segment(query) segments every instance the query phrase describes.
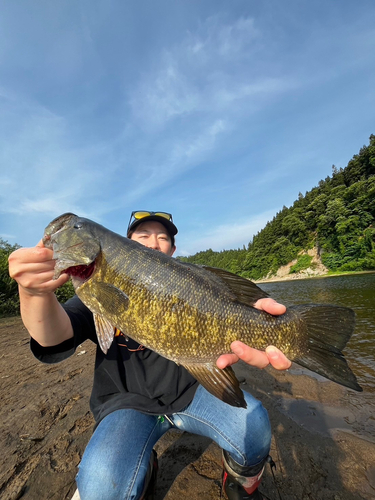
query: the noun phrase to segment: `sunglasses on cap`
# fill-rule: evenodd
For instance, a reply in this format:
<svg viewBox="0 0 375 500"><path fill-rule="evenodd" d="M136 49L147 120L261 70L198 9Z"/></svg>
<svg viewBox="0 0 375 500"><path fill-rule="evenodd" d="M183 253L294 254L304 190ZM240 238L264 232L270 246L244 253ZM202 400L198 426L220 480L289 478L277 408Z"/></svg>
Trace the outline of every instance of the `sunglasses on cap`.
<svg viewBox="0 0 375 500"><path fill-rule="evenodd" d="M173 224L173 221L172 214L164 212L142 211L133 211L131 214L128 226L128 233L131 228L132 227L136 225L136 222L138 222L145 218L152 217L152 216L156 217L160 217L165 219L171 223L172 223L172 227L176 229L173 232L174 235L177 230Z"/></svg>

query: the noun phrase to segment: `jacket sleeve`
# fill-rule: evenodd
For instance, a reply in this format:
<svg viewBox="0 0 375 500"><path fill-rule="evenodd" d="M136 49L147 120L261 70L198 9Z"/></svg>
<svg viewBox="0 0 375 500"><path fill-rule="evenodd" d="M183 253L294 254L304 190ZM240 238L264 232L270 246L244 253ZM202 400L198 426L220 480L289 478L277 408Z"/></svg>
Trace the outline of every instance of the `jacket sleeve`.
<svg viewBox="0 0 375 500"><path fill-rule="evenodd" d="M68 300L63 306L69 317L73 328L74 337L54 346L43 347L31 337L30 348L35 357L40 361L46 363L57 363L73 355L78 346L86 340L90 339L97 344L97 339L95 331L95 327L92 313L82 302L76 295L73 298Z"/></svg>

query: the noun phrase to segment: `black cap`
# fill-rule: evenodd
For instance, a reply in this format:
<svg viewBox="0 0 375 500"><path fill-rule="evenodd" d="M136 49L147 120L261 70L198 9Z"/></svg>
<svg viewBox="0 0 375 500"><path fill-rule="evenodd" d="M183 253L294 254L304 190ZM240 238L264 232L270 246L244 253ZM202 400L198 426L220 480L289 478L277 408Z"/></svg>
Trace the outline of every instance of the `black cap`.
<svg viewBox="0 0 375 500"><path fill-rule="evenodd" d="M156 213L152 213L149 215L139 218L133 218L134 211L131 216L130 222L127 231L127 236L129 236L135 229L138 225L144 222L151 221L155 221L161 223L166 229L171 238L173 246L174 244L174 237L178 232L177 228L172 221L172 216L170 216L170 220L163 216L159 215Z"/></svg>

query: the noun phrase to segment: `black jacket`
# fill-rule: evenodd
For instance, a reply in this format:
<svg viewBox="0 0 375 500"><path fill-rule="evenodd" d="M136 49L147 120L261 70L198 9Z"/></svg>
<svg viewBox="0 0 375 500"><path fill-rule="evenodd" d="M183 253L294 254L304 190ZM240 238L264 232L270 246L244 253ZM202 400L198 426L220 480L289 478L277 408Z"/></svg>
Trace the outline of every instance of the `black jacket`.
<svg viewBox="0 0 375 500"><path fill-rule="evenodd" d="M130 408L146 413L159 415L170 414L184 409L191 401L198 386L197 381L181 366L140 345L120 332L117 332L113 342L106 355L97 346L93 389L90 400L90 407L97 423L107 415L117 409ZM73 327L74 337L56 346L50 347L42 347L35 340L31 339L31 349L36 358L45 363L57 363L71 356L79 345L89 339L98 345L92 313L88 309L76 295L64 305Z"/></svg>

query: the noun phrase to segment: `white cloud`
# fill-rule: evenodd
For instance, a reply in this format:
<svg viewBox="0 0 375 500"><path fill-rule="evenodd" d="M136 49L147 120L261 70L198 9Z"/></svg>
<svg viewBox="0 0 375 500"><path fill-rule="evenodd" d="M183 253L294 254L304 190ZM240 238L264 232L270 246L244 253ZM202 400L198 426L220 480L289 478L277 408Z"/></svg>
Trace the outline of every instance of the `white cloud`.
<svg viewBox="0 0 375 500"><path fill-rule="evenodd" d="M0 88L0 213L13 214L3 218L1 231L8 234L16 232L15 223L25 228L66 211L72 211L106 223L106 218L146 200L173 200L176 205L167 210L184 214L185 203L180 201L202 200L212 208L227 190L231 194L230 203L243 203L251 186L255 194L248 201L251 214L258 211L257 199L262 198L262 208L291 198L290 189L297 195L302 178L329 159L328 166L337 162L333 153L325 157L325 152L337 148L342 157L363 132L370 134L371 106L373 99L373 53L370 49L374 28L357 9L355 22L347 24L344 17L332 15L332 8L320 12L308 4L302 9L287 10L278 2L253 10L251 3L242 1L223 12L213 3L203 9L196 2L194 14L185 20L171 12L168 21L156 11L152 35L145 25L130 26L133 14L143 20L144 14L136 3L125 4L118 1L92 10L87 2L60 6L57 17L54 8L32 8L33 18L30 23L28 11L17 8L0 22L0 58L3 64ZM221 226L193 243L178 239L179 249L190 254L209 246L218 249L242 246L264 225L267 217L260 216L235 225ZM155 37L168 22L174 22L174 29ZM114 21L113 12L122 13L131 30L125 29L120 16ZM205 19L207 12L219 12Z"/></svg>
<svg viewBox="0 0 375 500"><path fill-rule="evenodd" d="M213 153L222 135L227 132L227 124L222 120L217 120L206 125L200 125L197 131L191 131L185 136L168 138L164 138L161 144L156 148L153 143L140 154L130 167L125 180L125 189L116 196L112 203L112 208L119 208L125 204L134 204L136 200L145 197L148 193L157 191L165 184L202 163ZM137 149L139 147L132 145Z"/></svg>
<svg viewBox="0 0 375 500"><path fill-rule="evenodd" d="M269 78L262 78L250 84L239 84L230 88L218 88L215 95L217 100L223 105L230 104L234 101L245 99L252 99L261 98L262 95L267 96L271 95L275 96L280 93L292 90L298 88L299 84L291 79L281 78Z"/></svg>
<svg viewBox="0 0 375 500"><path fill-rule="evenodd" d="M265 102L268 107L274 98L297 87L297 83L292 79L256 71L262 35L256 27L253 19L243 17L230 22L218 14L205 21L195 33L187 32L182 40L156 54L150 67L144 69L139 81L128 92L130 115L127 124L124 150L132 159L127 176L127 190L114 202L118 205L125 199L131 203L207 160L219 159L220 153L234 131L239 128L242 120L256 120L256 114ZM132 177L135 181L132 187Z"/></svg>
<svg viewBox="0 0 375 500"><path fill-rule="evenodd" d="M130 104L134 117L142 126L146 130L162 127L171 119L183 115L187 115L196 109L199 104L199 95L197 91L188 80L187 76L180 72L176 61L166 55L162 67L158 70L156 75L151 75L147 74L137 88L135 92L130 98Z"/></svg>
<svg viewBox="0 0 375 500"><path fill-rule="evenodd" d="M196 164L203 159L202 156L207 152L211 150L216 146L217 138L228 130L228 126L223 119L216 119L213 123L208 125L206 129L202 130L189 141L183 140L176 143L170 154L170 161L173 168L179 168L181 162L186 165Z"/></svg>
<svg viewBox="0 0 375 500"><path fill-rule="evenodd" d="M16 236L11 234L1 233L0 234L0 238L4 239L5 240L11 240L16 238Z"/></svg>
<svg viewBox="0 0 375 500"><path fill-rule="evenodd" d="M0 165L4 174L0 181L3 186L0 202L0 212L22 215L24 213L39 213L54 214L74 208L81 213L87 211L100 204L100 194L109 184L108 172L111 172L111 165L107 163L105 170L99 167L109 155L105 145L97 144L86 147L73 146L69 132L69 125L66 119L53 114L41 106L17 99L2 106L1 110L7 118L7 125L2 127L0 138Z"/></svg>
<svg viewBox="0 0 375 500"><path fill-rule="evenodd" d="M188 118L192 122L199 122L203 116L210 116L220 120L229 113L233 115L232 102L244 99L246 103L236 110L239 114L248 114L252 112L252 106L260 96L269 97L295 88L298 84L289 78L268 75L256 70L259 60L257 41L260 35L252 18L241 18L231 23L223 23L221 16L214 16L203 23L199 32L193 34L189 32L181 42L163 51L150 69L144 73L139 83L130 94L129 101L134 119L143 130L154 133L164 129L172 122Z"/></svg>
<svg viewBox="0 0 375 500"><path fill-rule="evenodd" d="M211 65L217 61L218 57L233 60L233 57L240 58L247 58L254 49L261 34L255 25L254 19L250 17L245 18L241 17L231 22L226 22L225 18L219 14L208 18L195 33L189 32L182 45L186 47L187 54L193 54L195 59L195 64L209 64Z"/></svg>

